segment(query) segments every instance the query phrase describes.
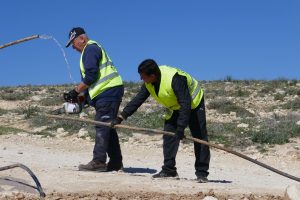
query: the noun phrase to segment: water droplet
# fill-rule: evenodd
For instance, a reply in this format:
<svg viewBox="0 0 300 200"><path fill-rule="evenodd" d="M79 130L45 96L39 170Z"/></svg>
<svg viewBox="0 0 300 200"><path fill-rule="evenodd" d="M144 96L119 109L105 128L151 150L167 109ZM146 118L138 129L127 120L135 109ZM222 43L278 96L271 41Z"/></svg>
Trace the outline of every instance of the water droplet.
<svg viewBox="0 0 300 200"><path fill-rule="evenodd" d="M76 84L76 83L73 78L71 72L71 67L67 59L66 53L65 52L62 46L55 37L54 37L50 35L42 34L44 35L39 35L39 38L44 39L52 39L61 50L62 53L64 57L64 59L66 63L67 69L69 73L70 80L75 84Z"/></svg>

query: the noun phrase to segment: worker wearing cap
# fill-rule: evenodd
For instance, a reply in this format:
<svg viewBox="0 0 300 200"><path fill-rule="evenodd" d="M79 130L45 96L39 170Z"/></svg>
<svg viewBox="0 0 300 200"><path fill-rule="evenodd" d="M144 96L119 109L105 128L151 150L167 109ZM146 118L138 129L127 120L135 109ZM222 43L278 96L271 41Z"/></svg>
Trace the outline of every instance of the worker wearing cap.
<svg viewBox="0 0 300 200"><path fill-rule="evenodd" d="M111 122L112 127L119 124L133 114L150 95L159 103L166 107L168 111L165 119L164 130L176 133L175 137L168 135L163 135L163 148L164 162L161 171L153 176L153 178L178 177L177 170L175 166L176 162L175 160L179 145L180 140L184 138L184 129L189 126L192 136L202 140L208 141L206 125L205 105L204 102L203 92L197 80L179 69L167 66L158 66L156 62L151 59L144 60L139 66L138 69L140 76L144 83L138 93L125 107L118 117ZM208 171L209 167L210 155L209 147L205 145L194 143L195 159L195 169L198 182L207 182Z"/></svg>
<svg viewBox="0 0 300 200"><path fill-rule="evenodd" d="M84 29L80 27L75 27L69 33L69 40L66 46L67 47L71 46L81 54L80 61L81 82L72 90L68 94L67 99L76 99L79 93L84 92L87 98L89 104L95 108L96 112L95 121L107 122L116 117L124 92L124 88L122 80L110 58L101 45L100 45L95 41L89 39ZM79 165L79 170L90 171L108 171L119 170L123 167L121 150L120 148L119 139L116 130L105 126L96 125L96 135L95 144L93 152L93 159L86 165L83 164ZM110 159L106 165L107 155Z"/></svg>

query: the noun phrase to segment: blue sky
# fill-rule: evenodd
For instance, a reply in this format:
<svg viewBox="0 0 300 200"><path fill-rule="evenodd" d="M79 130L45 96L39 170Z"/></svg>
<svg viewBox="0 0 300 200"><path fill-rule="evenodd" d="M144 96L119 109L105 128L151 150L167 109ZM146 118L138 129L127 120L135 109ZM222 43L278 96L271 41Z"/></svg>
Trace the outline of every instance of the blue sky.
<svg viewBox="0 0 300 200"><path fill-rule="evenodd" d="M84 28L91 39L98 41L106 50L112 59L123 79L127 81L138 81L137 65L144 59L153 57L160 65L164 64L180 68L200 80L219 80L230 76L235 79L262 79L267 80L281 78L300 79L300 0L188 0L184 1L176 0L153 0L149 1L141 0L87 0L83 1L75 0L30 0L26 1L16 0L2 0L0 16L2 20L0 31L0 45L36 34L44 34L54 36L64 47L70 29L75 26L80 26ZM5 48L0 50L0 65L2 69L0 77L0 86L54 84L73 83L69 76L69 72L61 51L53 40L37 39ZM79 65L79 59L80 55L71 48L64 48L71 68L72 77L76 82L80 82Z"/></svg>

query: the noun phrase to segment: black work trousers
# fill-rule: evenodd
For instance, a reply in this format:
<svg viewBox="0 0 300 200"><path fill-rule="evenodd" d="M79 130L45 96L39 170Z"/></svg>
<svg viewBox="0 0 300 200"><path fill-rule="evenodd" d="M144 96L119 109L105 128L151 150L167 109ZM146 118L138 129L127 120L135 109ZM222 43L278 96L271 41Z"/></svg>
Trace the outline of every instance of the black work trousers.
<svg viewBox="0 0 300 200"><path fill-rule="evenodd" d="M120 145L118 135L116 130L112 128L105 126L96 125L95 127L96 129L96 133L95 144L93 152L93 160L102 162L106 163L107 155L111 159L108 161L112 164L117 164L122 163L122 157ZM96 103L95 110L96 108L96 113L95 120L98 121L105 122L109 122L116 117L119 109L120 104L121 103L117 101L115 102L101 102L101 101Z"/></svg>
<svg viewBox="0 0 300 200"><path fill-rule="evenodd" d="M203 140L208 141L208 137L207 132L206 123L205 106L204 99L203 97L199 105L199 106L192 110L191 109L191 113L189 123L189 128L193 137ZM164 163L161 169L166 172L176 172L176 162L175 160L179 145L180 141L174 137L167 135L163 135L163 145ZM207 177L209 173L208 171L209 167L210 157L210 151L208 146L197 143L194 142L195 164L195 168L196 172L195 173L197 177ZM164 127L164 131L175 132L177 128L178 111L174 111L170 119L165 121Z"/></svg>

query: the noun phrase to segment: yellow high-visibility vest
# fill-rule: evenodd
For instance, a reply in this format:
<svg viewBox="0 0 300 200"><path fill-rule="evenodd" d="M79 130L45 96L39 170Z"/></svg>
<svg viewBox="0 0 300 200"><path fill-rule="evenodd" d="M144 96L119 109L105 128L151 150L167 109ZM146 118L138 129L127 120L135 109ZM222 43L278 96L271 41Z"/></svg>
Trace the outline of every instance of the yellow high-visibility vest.
<svg viewBox="0 0 300 200"><path fill-rule="evenodd" d="M93 84L89 86L88 90L90 98L92 99L104 91L110 88L123 85L122 79L120 75L118 73L111 60L107 54L104 50L97 42L90 40L89 40L83 50L81 55L80 62L80 68L81 74L84 79L85 75L85 70L84 65L82 61L82 57L84 53L84 51L87 45L95 44L99 46L101 48L102 52L102 58L99 64L98 78L97 79Z"/></svg>
<svg viewBox="0 0 300 200"><path fill-rule="evenodd" d="M160 66L159 68L161 73L161 77L158 96L157 94L156 94L154 86L150 83L145 83L146 88L154 99L168 109L169 112L167 114L166 119L170 118L174 110L179 110L180 106L177 100L177 98L173 90L172 85L172 80L175 74L178 73L178 74L186 77L187 79L187 83L191 97L192 100L191 105L191 109L193 109L197 107L200 103L203 96L203 91L198 81L192 77L187 73L179 69L167 66Z"/></svg>

